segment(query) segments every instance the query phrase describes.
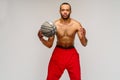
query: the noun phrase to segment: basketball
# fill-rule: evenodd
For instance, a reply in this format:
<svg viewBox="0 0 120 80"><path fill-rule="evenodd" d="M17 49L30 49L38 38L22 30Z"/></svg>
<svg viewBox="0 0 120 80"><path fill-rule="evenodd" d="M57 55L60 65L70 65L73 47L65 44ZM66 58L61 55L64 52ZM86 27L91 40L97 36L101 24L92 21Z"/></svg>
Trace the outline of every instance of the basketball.
<svg viewBox="0 0 120 80"><path fill-rule="evenodd" d="M56 28L54 24L53 23L49 21L45 21L41 26L41 31L43 35L44 36L49 37L54 36L56 32Z"/></svg>

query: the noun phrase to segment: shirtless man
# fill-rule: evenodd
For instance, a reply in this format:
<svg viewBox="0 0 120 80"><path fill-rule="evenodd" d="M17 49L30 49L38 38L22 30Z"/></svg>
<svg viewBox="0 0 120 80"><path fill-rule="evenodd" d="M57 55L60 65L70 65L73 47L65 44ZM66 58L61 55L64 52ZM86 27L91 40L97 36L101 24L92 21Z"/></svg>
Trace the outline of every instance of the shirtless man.
<svg viewBox="0 0 120 80"><path fill-rule="evenodd" d="M57 29L56 33L57 39L57 43L50 60L48 68L48 73L47 80L59 80L61 76L65 69L67 69L68 72L70 77L70 80L81 80L81 75L80 66L79 55L74 46L74 41L76 33L77 34L81 43L84 47L87 45L87 39L85 35L86 35L86 31L85 30L78 21L74 20L75 19L70 18L71 10L71 5L68 3L62 3L60 6L60 10L61 18L55 21L54 24L55 24ZM46 46L50 48L52 47L54 39L55 36L49 37L46 41L42 35L41 31L39 31L38 34L40 41Z"/></svg>

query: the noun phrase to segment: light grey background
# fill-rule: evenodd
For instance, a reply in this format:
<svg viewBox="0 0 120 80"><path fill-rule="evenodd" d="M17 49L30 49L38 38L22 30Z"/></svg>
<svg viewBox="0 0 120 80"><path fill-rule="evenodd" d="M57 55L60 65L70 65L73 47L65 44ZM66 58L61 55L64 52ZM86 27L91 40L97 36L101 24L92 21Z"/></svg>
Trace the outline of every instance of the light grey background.
<svg viewBox="0 0 120 80"><path fill-rule="evenodd" d="M59 6L62 2L66 1L70 3L72 6L72 13L71 17L79 21L80 21L83 26L87 31L88 45L86 48L82 47L76 35L75 44L75 45L80 55L81 59L82 80L120 80L119 74L120 74L120 41L119 33L120 27L120 21L120 0L0 0L0 80L45 80L45 79L47 75L47 68L50 57L55 46L56 40L55 41L53 47L49 49L42 45L37 36L37 33L39 29L41 24L45 21L53 21L59 18L60 17L59 12ZM66 70L60 79L63 80L69 80L68 74Z"/></svg>

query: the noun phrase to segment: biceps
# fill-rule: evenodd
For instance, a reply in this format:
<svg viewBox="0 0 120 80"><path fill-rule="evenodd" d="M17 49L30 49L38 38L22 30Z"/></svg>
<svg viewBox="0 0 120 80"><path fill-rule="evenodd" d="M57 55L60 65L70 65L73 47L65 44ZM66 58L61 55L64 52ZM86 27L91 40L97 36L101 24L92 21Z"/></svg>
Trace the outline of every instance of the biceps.
<svg viewBox="0 0 120 80"><path fill-rule="evenodd" d="M81 37L82 36L80 31L78 31L77 34L80 39Z"/></svg>

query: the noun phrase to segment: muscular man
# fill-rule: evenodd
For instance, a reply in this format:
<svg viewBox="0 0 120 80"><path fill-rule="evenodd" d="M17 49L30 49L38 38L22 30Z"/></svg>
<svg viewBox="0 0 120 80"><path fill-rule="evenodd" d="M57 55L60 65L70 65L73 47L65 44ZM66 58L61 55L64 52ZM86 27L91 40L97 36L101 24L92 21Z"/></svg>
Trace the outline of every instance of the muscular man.
<svg viewBox="0 0 120 80"><path fill-rule="evenodd" d="M71 18L70 19L71 9L71 5L68 3L62 3L60 6L60 10L61 18L55 21L54 24L55 24L57 29L56 33L57 41L56 46L51 57L48 68L48 73L47 80L59 80L61 76L65 69L68 71L70 78L70 80L81 80L81 75L80 66L79 55L74 46L74 41L76 33L77 34L82 45L85 47L87 44L86 32L84 28L83 28L79 22ZM48 38L48 41L47 39L46 41L42 35L41 31L39 31L38 34L40 41L46 46L50 48L52 47L54 39L54 36Z"/></svg>

